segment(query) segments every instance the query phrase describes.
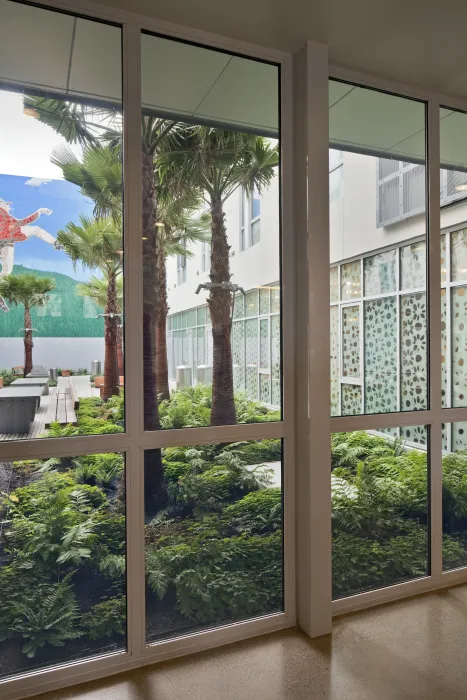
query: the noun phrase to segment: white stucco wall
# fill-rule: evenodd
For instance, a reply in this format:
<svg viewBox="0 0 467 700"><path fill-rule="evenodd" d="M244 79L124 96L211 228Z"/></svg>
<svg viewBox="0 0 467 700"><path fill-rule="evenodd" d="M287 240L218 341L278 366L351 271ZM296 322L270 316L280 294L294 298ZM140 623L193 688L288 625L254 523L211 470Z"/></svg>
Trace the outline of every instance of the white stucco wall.
<svg viewBox="0 0 467 700"><path fill-rule="evenodd" d="M426 234L426 220L424 215L413 216L391 226L376 228L377 210L376 186L377 170L377 158L351 153L343 153L343 197L330 202L330 262L334 263L374 251L380 248L397 244ZM456 205L443 208L441 212L441 224L442 228L467 222L467 203L461 203Z"/></svg>
<svg viewBox="0 0 467 700"><path fill-rule="evenodd" d="M256 287L278 281L279 277L279 182L276 176L268 190L263 192L261 203L261 225L260 242L244 251L240 250L240 235L241 231L240 218L240 189L236 190L225 203L226 224L231 256L230 261L232 282L244 287L246 291ZM195 255L187 260L187 269L186 282L177 285L177 266L176 257L169 258L167 265L167 273L170 314L202 305L206 302L208 292L204 289L196 296L196 288L201 283L209 282L209 271L202 272L202 244L195 244L189 248ZM291 235L284 231L284 245L291 244Z"/></svg>
<svg viewBox="0 0 467 700"><path fill-rule="evenodd" d="M90 372L92 360L100 360L103 368L104 356L104 338L49 338L39 337L34 339L33 358L34 364L42 365L48 368L59 367L63 369L72 369L87 368ZM2 338L1 343L0 358L0 369L5 369L24 364L24 346L22 338Z"/></svg>

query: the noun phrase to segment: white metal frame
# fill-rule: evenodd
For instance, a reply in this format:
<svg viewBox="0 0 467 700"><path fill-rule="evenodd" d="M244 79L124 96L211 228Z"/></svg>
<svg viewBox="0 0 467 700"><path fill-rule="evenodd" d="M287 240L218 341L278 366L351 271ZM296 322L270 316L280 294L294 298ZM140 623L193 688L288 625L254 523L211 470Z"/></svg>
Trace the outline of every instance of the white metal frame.
<svg viewBox="0 0 467 700"><path fill-rule="evenodd" d="M428 196L427 200L428 220L428 266L429 276L428 287L429 309L429 393L430 401L428 410L376 415L336 417L331 418L331 432L344 432L358 430L372 430L397 426L429 425L431 438L429 450L431 518L431 572L428 576L415 580L333 601L332 606L334 616L467 581L467 567L448 572L442 572L442 424L467 420L467 408L442 408L441 385L441 325L440 224L440 148L439 133L440 107L445 106L467 112L467 101L417 89L416 87L349 70L340 66L330 66L330 77L424 101L427 105L427 164Z"/></svg>
<svg viewBox="0 0 467 700"><path fill-rule="evenodd" d="M3 700L11 700L101 677L121 671L291 626L296 623L295 600L294 373L292 359L294 354L293 293L294 264L292 246L286 245L282 262L282 335L284 420L276 423L240 425L151 432L143 432L143 391L126 392L126 428L123 434L0 443L0 459L7 460L88 454L110 451L125 453L126 462L128 639L126 651L36 671L0 681L0 690ZM264 438L281 438L283 442L284 537L284 612L147 645L145 638L145 585L143 456L146 449ZM143 387L142 344L142 293L141 178L140 124L141 114L140 35L142 30L163 34L167 37L202 43L207 47L217 48L277 63L281 69L281 147L282 187L281 196L282 226L286 235L293 231L292 183L292 85L291 57L284 53L155 20L129 12L117 10L80 0L46 0L36 3L46 9L59 9L121 24L123 32L123 71L125 211L124 217L125 273L125 304L126 312L125 335L128 384L133 387Z"/></svg>
<svg viewBox="0 0 467 700"><path fill-rule="evenodd" d="M28 674L0 683L2 699L11 700L107 675L285 627L298 623L311 637L331 632L331 616L467 580L467 569L442 573L441 551L441 423L467 419L467 408L443 409L441 405L440 226L439 105L467 111L467 101L453 99L411 86L329 65L327 47L309 42L293 58L286 54L79 0L40 0L44 7L62 9L122 24L124 53L125 167L126 342L128 381L134 388L143 386L141 345L142 297L140 108L141 102L139 45L141 29L279 63L281 67L282 169L282 220L284 244L282 267L282 332L284 421L276 423L203 428L143 433L143 400L141 391L127 392L125 434L0 443L0 460L71 455L115 450L126 454L127 476L127 530L129 622L127 651ZM425 101L428 106L428 126L430 349L430 406L429 410L380 415L329 418L329 225L328 74L333 77ZM283 438L284 446L285 519L284 524L285 612L146 646L144 631L144 551L143 492L143 449L259 438ZM425 424L430 426L432 569L429 577L331 602L331 546L330 431L377 430L395 425L403 426ZM295 615L295 586L298 611Z"/></svg>

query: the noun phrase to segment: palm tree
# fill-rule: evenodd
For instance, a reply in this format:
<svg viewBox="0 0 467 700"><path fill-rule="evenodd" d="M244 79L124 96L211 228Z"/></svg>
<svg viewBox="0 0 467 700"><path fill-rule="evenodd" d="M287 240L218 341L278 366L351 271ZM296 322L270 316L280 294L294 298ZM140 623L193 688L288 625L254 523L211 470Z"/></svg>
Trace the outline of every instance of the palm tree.
<svg viewBox="0 0 467 700"><path fill-rule="evenodd" d="M80 224L68 223L65 228L59 231L57 235L57 240L75 264L80 261L84 267L93 270L99 270L107 277L107 289L104 313L105 356L104 363L104 384L101 397L105 400L119 393L119 375L117 354L118 338L118 327L121 317L118 303L117 280L122 273L122 240L121 231L111 218L101 219L80 216Z"/></svg>
<svg viewBox="0 0 467 700"><path fill-rule="evenodd" d="M32 371L33 363L32 357L33 341L33 331L31 317L31 311L34 307L43 306L48 302L49 294L55 287L55 283L52 278L42 277L27 273L19 275L9 275L0 280L0 295L15 305L23 304L24 308L24 377Z"/></svg>
<svg viewBox="0 0 467 700"><path fill-rule="evenodd" d="M167 258L176 255L187 257L192 257L193 253L187 249L187 244L208 241L210 237L208 216L196 214L200 203L198 194L191 188L182 186L180 197L173 189L160 186L158 190L159 212L159 218L163 225L159 227L158 236L158 244L160 252L157 258L158 267L156 276L157 292L156 351L156 378L159 400L170 399L168 372L167 333L167 319L169 310L168 301L167 278Z"/></svg>
<svg viewBox="0 0 467 700"><path fill-rule="evenodd" d="M213 347L213 372L211 425L236 424L236 415L234 398L231 335L231 315L234 298L234 289L231 283L229 256L230 248L225 224L224 203L238 187L244 187L249 194L255 188L260 192L272 181L275 167L279 164L278 148L265 139L254 135L201 126L180 128L161 144L158 160L162 173L169 175L176 171L178 180L201 190L210 209L211 219L211 241L210 286L208 302L212 325Z"/></svg>
<svg viewBox="0 0 467 700"><path fill-rule="evenodd" d="M186 243L208 240L208 222L206 216L195 216L201 202L199 193L193 187L171 180L166 179L163 183L159 182L156 188L159 210L157 232L157 241L158 253L156 260L157 267L155 276L156 294L157 298L155 332L155 366L158 401L170 398L168 375L166 329L168 312L166 263L167 257L178 254L189 257L193 254L186 250ZM61 147L53 152L52 162L61 168L65 179L79 186L83 194L92 198L95 204L94 211L95 216L111 216L115 222L121 223L122 179L122 165L118 147L114 145L92 145L85 147L81 161L68 147Z"/></svg>
<svg viewBox="0 0 467 700"><path fill-rule="evenodd" d="M76 291L78 295L92 299L98 307L104 309L107 303L107 299L109 282L107 273L105 271L102 277L93 276L86 282L81 283L76 286ZM118 322L117 329L117 359L119 376L124 376L124 367L123 342L122 325ZM117 301L117 306L119 314L123 314L123 277L120 273L116 279Z"/></svg>

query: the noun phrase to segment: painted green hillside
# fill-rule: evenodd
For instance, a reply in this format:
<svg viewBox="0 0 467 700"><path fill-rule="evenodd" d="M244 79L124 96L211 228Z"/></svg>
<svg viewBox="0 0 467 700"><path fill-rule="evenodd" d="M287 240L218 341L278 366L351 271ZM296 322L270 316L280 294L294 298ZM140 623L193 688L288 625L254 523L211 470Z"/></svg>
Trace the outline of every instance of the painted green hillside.
<svg viewBox="0 0 467 700"><path fill-rule="evenodd" d="M78 282L68 276L55 272L47 272L29 269L19 265L14 265L13 274L33 273L39 276L54 278L56 287L51 294L48 304L44 307L33 310L32 315L32 321L36 337L103 337L104 328L102 318L96 318L97 314L102 312L91 299L81 297L76 294L75 289ZM23 325L23 306L14 307L10 304L10 312L5 314L0 310L0 337L21 337Z"/></svg>

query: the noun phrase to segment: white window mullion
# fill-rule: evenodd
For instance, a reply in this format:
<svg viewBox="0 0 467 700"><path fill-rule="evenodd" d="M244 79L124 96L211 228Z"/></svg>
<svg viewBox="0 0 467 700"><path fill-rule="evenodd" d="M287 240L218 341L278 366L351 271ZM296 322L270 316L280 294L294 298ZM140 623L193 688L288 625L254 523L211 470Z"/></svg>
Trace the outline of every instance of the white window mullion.
<svg viewBox="0 0 467 700"><path fill-rule="evenodd" d="M430 428L430 466L431 530L431 576L436 581L440 580L442 573L442 430L441 369L441 302L440 225L440 137L439 119L440 105L435 98L428 101L428 136L427 140L428 150L428 203L428 283L427 287L429 315L429 366L430 410L435 419Z"/></svg>

